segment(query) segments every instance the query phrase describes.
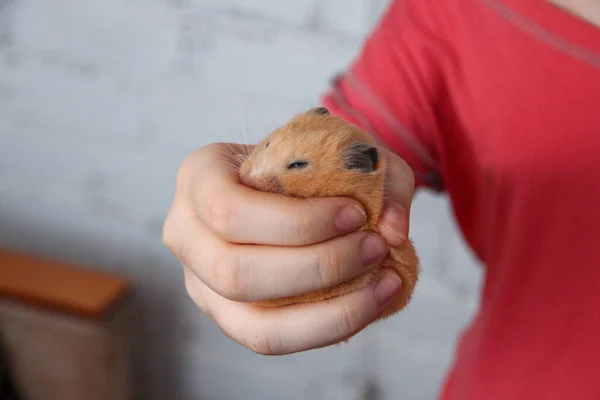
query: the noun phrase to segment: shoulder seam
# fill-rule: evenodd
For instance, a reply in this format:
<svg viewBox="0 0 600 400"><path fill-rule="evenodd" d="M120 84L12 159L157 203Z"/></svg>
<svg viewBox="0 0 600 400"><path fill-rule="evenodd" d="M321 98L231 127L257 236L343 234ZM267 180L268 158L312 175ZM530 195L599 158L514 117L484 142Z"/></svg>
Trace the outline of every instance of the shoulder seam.
<svg viewBox="0 0 600 400"><path fill-rule="evenodd" d="M587 63L600 70L600 55L597 54L561 37L544 28L508 6L497 0L479 0L491 10L504 19L524 32L576 59Z"/></svg>

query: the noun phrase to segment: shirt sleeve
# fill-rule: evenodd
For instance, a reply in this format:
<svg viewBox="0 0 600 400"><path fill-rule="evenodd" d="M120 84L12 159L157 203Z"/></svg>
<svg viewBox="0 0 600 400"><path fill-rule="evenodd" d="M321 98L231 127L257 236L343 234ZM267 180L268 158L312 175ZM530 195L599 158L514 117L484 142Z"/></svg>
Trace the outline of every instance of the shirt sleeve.
<svg viewBox="0 0 600 400"><path fill-rule="evenodd" d="M442 45L432 28L435 24L428 18L426 2L409 0L392 0L376 26L364 42L357 56L346 71L337 75L321 98L322 104L335 114L359 126L374 136L382 144L404 159L414 170L417 187L424 186L437 191L443 191L442 172L439 167L439 122L435 115L441 91L441 75L439 67L443 51Z"/></svg>

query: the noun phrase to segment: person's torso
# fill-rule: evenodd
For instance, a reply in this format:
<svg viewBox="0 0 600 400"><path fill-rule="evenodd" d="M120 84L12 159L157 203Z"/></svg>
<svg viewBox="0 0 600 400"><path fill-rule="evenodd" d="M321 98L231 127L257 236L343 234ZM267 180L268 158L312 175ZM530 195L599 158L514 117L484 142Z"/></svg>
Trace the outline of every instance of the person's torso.
<svg viewBox="0 0 600 400"><path fill-rule="evenodd" d="M445 130L440 158L445 186L466 239L486 268L480 311L465 333L457 350L456 360L442 395L443 400L498 399L600 399L600 215L600 29L561 10L543 0L472 0L444 3L437 16L448 38L446 55L442 63L445 89L449 99L440 110L440 119Z"/></svg>

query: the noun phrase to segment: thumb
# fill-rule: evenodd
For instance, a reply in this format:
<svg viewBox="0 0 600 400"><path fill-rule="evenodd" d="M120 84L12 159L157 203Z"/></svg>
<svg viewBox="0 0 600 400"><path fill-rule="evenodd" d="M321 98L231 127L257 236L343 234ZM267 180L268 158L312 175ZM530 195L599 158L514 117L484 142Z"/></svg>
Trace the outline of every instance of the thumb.
<svg viewBox="0 0 600 400"><path fill-rule="evenodd" d="M387 149L380 149L387 161L387 169L384 198L384 203L378 228L383 237L387 240L390 245L395 247L403 244L408 237L409 231L410 213L412 201L415 189L415 180L413 172L409 165L403 160L395 154Z"/></svg>

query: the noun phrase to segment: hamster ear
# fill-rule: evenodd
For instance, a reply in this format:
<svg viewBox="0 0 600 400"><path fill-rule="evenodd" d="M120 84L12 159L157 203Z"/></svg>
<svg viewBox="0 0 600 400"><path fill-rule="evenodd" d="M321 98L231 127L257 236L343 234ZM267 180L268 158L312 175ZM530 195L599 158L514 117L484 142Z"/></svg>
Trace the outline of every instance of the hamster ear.
<svg viewBox="0 0 600 400"><path fill-rule="evenodd" d="M329 115L330 113L330 111L325 107L315 107L308 110L309 115L310 114L317 115Z"/></svg>
<svg viewBox="0 0 600 400"><path fill-rule="evenodd" d="M343 158L345 166L348 169L366 173L374 171L378 166L379 156L377 147L367 143L355 141L346 150Z"/></svg>

